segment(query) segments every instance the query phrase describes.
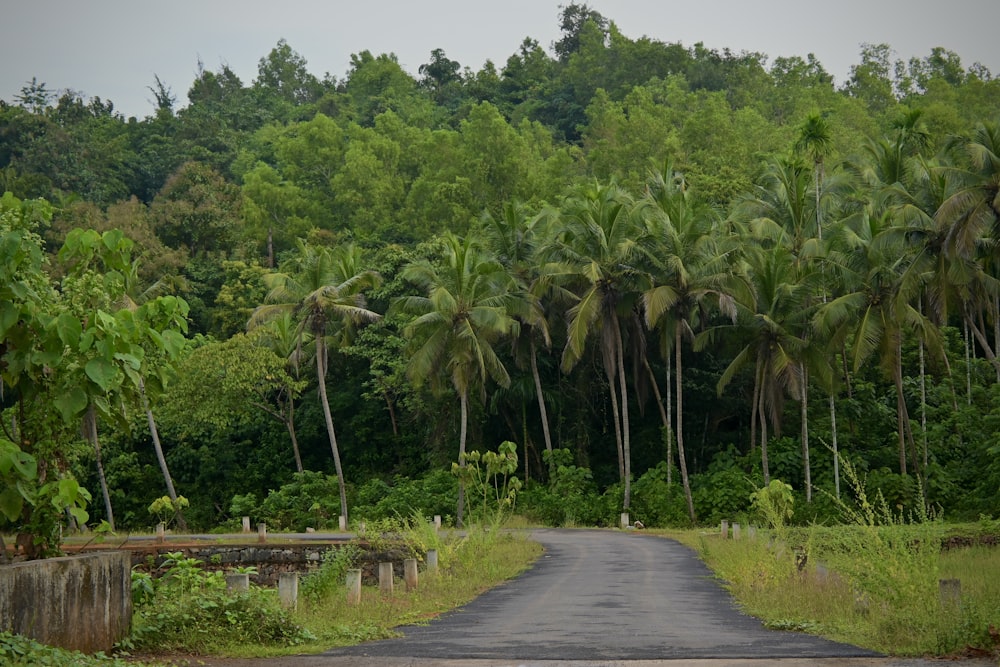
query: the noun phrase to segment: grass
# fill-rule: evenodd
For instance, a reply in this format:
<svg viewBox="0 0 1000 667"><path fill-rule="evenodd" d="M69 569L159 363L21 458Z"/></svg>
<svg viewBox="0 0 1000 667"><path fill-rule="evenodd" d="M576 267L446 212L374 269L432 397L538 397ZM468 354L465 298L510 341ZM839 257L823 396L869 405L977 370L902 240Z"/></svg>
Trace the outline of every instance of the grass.
<svg viewBox="0 0 1000 667"><path fill-rule="evenodd" d="M440 614L462 606L489 589L520 574L532 564L542 552L542 547L519 532L472 529L461 535L453 533L443 538L432 529L420 531L408 537L439 551L439 570L435 575L421 570L418 589L407 593L403 582L396 581L393 596L383 596L375 587L364 587L359 605L347 604L345 586L339 586L322 596L300 597L298 610L291 616L311 637L304 642L291 646L275 646L217 643L206 652L221 657L271 657L290 654L317 653L335 647L396 636L398 626L426 623Z"/></svg>
<svg viewBox="0 0 1000 667"><path fill-rule="evenodd" d="M718 535L695 531L673 532L668 534L698 551L704 561L727 586L744 610L773 628L804 631L894 655L1000 655L1000 580L994 574L1000 570L1000 548L980 547L940 550L943 525L938 522L913 525L815 527L789 531L784 540L773 540L764 533L755 540L722 540ZM941 598L938 580L954 578L961 581L960 603Z"/></svg>

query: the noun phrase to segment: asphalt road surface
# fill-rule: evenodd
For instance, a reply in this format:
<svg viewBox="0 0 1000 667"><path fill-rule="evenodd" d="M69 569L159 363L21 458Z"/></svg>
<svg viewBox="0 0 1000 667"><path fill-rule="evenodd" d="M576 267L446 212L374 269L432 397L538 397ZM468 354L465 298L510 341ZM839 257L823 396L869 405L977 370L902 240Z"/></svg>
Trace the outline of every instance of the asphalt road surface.
<svg viewBox="0 0 1000 667"><path fill-rule="evenodd" d="M538 530L533 536L545 546L545 553L529 572L487 593L461 609L441 616L428 625L403 628L404 637L332 650L321 655L254 661L204 661L208 665L266 665L270 667L331 667L427 665L649 665L841 665L848 666L932 664L883 658L871 651L799 633L766 630L759 621L738 611L727 593L690 549L673 541L634 532L578 530Z"/></svg>

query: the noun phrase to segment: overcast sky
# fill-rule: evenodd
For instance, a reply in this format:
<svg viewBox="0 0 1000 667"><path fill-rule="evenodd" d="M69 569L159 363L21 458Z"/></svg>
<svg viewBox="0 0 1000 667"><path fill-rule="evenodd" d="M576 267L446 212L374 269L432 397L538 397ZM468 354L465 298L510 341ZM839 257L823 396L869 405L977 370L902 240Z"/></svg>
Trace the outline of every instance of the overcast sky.
<svg viewBox="0 0 1000 667"><path fill-rule="evenodd" d="M0 99L11 101L33 76L54 92L66 89L112 101L121 113L142 118L154 112L150 87L156 75L172 89L182 107L200 61L213 72L226 62L247 85L256 77L257 64L283 37L308 63L309 70L319 78L328 72L341 80L346 73L352 52L395 53L403 67L413 75L435 47L443 49L448 57L477 71L488 58L500 68L526 37L534 38L547 50L558 37L559 6L571 0L264 0L169 0L1 0L3 36L0 40ZM1000 76L1000 0L834 0L821 3L806 0L591 0L585 3L613 21L628 38L648 37L689 47L700 41L710 48L755 51L774 57L814 54L840 85L859 58L861 43L890 43L897 58L924 57L937 45L959 53L966 68L978 61Z"/></svg>

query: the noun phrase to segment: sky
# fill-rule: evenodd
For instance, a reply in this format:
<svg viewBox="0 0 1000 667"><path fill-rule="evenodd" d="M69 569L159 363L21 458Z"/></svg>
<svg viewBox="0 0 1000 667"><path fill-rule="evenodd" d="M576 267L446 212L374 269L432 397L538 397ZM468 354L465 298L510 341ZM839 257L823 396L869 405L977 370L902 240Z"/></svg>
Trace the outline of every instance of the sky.
<svg viewBox="0 0 1000 667"><path fill-rule="evenodd" d="M500 69L528 36L548 50L559 37L560 7L571 0L239 0L170 0L1 0L3 37L0 42L0 99L10 102L34 76L51 91L72 90L84 96L111 100L122 115L143 118L154 113L152 87L156 76L170 88L182 108L200 63L214 72L226 63L248 86L256 76L258 63L282 38L303 58L313 75L345 78L353 52L395 53L404 69L416 76L420 65L429 61L432 49L441 48L449 58L476 71L489 59ZM762 52L770 58L815 55L840 86L858 60L862 43L890 44L896 58L926 57L936 45L958 53L966 67L978 61L1000 77L1000 46L995 33L1000 21L1000 0L834 0L820 3L808 0L587 0L586 4L614 22L627 38L647 37L688 47L702 41L708 48Z"/></svg>

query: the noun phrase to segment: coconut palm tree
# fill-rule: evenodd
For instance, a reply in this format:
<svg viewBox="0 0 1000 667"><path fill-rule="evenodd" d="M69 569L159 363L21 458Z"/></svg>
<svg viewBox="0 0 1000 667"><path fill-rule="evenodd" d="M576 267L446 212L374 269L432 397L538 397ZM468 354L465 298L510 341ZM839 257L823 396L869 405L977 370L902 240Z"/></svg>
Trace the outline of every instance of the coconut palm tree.
<svg viewBox="0 0 1000 667"><path fill-rule="evenodd" d="M500 263L484 254L475 238L470 236L464 240L448 232L442 239L443 255L438 264L424 259L410 264L402 272L402 277L419 288L421 294L399 298L393 308L415 317L404 328L403 333L409 340L408 378L418 385L428 382L436 388L449 380L460 401L459 466L465 467L470 394L477 390L484 401L487 382L490 378L502 386L508 386L511 378L495 352L495 345L509 335L517 335L519 326L513 315L516 288ZM464 517L465 485L460 481L456 523L461 527Z"/></svg>
<svg viewBox="0 0 1000 667"><path fill-rule="evenodd" d="M812 342L810 322L811 313L819 304L815 296L821 277L818 271L804 272L797 270L788 250L780 245L772 249L750 248L745 253L749 273L753 286L753 301L748 304L738 303L739 315L735 324L708 329L696 338L696 348L700 349L723 334L732 336L743 345L718 380L717 388L720 394L740 370L752 364L754 368L754 380L751 433L755 433L758 420L761 428L761 459L764 484L770 483L767 449L767 426L768 420L776 432L780 432L785 394L790 395L805 405L805 390L803 386L808 380L806 367L818 369L823 377L829 376L829 364L825 362L825 352ZM807 440L803 439L804 483L807 499L811 499L811 473Z"/></svg>
<svg viewBox="0 0 1000 667"><path fill-rule="evenodd" d="M285 262L280 272L265 275L265 283L269 289L265 303L255 310L250 322L251 327L279 317L284 313L290 313L296 318L300 340L308 333L314 341L318 389L338 481L342 517L347 521L348 513L344 475L326 388L329 346L342 347L350 341L358 325L377 320L382 316L366 308L364 292L378 284L379 276L372 271L363 269L360 249L350 244L332 249L310 245L300 240L296 252Z"/></svg>
<svg viewBox="0 0 1000 667"><path fill-rule="evenodd" d="M645 275L637 265L639 246L644 229L634 212L634 201L626 191L613 183L604 185L595 182L581 188L578 192L566 199L558 214L557 230L549 244L546 255L551 261L545 269L548 274L560 277L576 296L576 302L567 313L567 343L562 356L562 369L568 373L582 358L591 335L596 333L610 392L619 464L619 475L624 487L623 510L629 510L631 495L631 452L628 395L625 366L623 326L631 321L631 313L647 283Z"/></svg>
<svg viewBox="0 0 1000 667"><path fill-rule="evenodd" d="M916 256L911 248L900 243L894 229L894 218L900 210L876 195L867 210L847 221L838 230L837 245L844 250L832 255L828 265L837 269L844 278L844 293L823 305L814 317L814 325L822 332L841 339L848 335L852 341L850 352L853 370L857 371L873 354L877 354L883 369L891 378L896 390L900 474L907 474L907 443L914 452L915 445L903 388L902 365L902 341L907 332L913 332L925 341L935 339L935 328L916 305L923 285L923 273L913 269Z"/></svg>
<svg viewBox="0 0 1000 667"><path fill-rule="evenodd" d="M524 358L516 353L526 348L543 432L545 451L552 452L552 445L547 410L538 366L537 341L547 348L552 344L542 296L555 294L556 290L549 278L540 272L537 258L539 251L541 217L530 213L525 205L517 201L505 203L497 217L486 211L481 218L479 230L485 245L513 279L517 290L521 296L520 303L522 307L516 317L520 324L520 335L515 339L515 359Z"/></svg>
<svg viewBox="0 0 1000 667"><path fill-rule="evenodd" d="M666 353L673 352L675 380L675 429L682 482L691 520L696 521L686 462L683 421L682 348L684 339L693 340L696 330L708 322L711 304L726 316L736 317L734 293L750 304L752 298L739 270L738 247L723 232L716 216L690 200L681 176L669 177L674 186L658 192L652 187L640 211L646 228L641 248L642 262L650 286L642 292L642 307L647 327L660 331Z"/></svg>

